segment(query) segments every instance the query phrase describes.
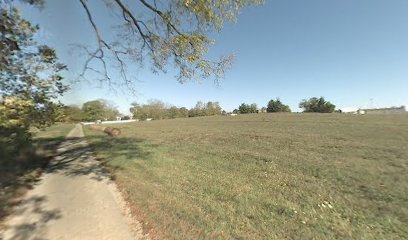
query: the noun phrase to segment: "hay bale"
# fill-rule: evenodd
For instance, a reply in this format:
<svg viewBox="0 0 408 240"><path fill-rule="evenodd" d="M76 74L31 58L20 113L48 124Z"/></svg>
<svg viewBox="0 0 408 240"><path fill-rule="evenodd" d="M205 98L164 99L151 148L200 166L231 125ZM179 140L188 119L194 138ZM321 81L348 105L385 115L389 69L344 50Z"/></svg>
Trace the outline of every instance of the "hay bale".
<svg viewBox="0 0 408 240"><path fill-rule="evenodd" d="M103 132L109 135L110 136L116 137L120 135L121 134L121 130L117 128L108 127L104 127L99 125L91 125L90 128L91 130Z"/></svg>
<svg viewBox="0 0 408 240"><path fill-rule="evenodd" d="M117 128L113 128L111 132L111 136L114 136L115 137L120 135L121 134L121 130Z"/></svg>
<svg viewBox="0 0 408 240"><path fill-rule="evenodd" d="M111 136L115 137L120 135L121 133L120 129L117 128L107 127L102 131L104 132Z"/></svg>

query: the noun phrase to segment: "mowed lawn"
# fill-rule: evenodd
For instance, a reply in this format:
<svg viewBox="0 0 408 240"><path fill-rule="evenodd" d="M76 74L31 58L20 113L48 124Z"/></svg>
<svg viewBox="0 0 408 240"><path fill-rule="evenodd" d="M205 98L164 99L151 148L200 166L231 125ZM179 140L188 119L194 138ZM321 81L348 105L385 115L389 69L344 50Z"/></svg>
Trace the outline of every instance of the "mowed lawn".
<svg viewBox="0 0 408 240"><path fill-rule="evenodd" d="M122 136L114 138L86 129L87 137L98 154L114 172L116 181L125 194L134 212L157 239L286 239L408 239L408 115L376 115L306 114L288 114L260 114L210 117L140 122L114 126L122 129Z"/></svg>

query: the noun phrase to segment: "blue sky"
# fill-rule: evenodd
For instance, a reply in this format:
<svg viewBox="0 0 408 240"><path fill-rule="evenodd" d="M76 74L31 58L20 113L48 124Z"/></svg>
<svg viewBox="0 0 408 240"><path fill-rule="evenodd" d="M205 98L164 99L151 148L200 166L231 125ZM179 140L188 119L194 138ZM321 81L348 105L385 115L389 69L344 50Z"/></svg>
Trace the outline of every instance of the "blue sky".
<svg viewBox="0 0 408 240"><path fill-rule="evenodd" d="M110 92L107 88L85 82L75 84L72 88L61 100L67 104L81 104L86 101L101 98L116 102L122 112L126 113L132 101L144 102L148 99L155 98L179 106L192 107L198 101L219 101L224 109L231 111L243 102L265 106L270 99L278 97L295 111L299 111L298 104L302 99L317 96L323 96L339 107L379 107L408 105L408 1L404 0L271 0L267 0L265 6L244 8L236 24L227 24L221 32L213 35L217 44L211 49L210 56L232 53L236 54L236 61L218 87L211 81L180 84L175 80L173 71L157 75L150 73L147 66L141 70L135 66L130 69L141 80L137 84L137 96ZM23 15L37 24L42 28L38 35L38 41L46 43L57 49L62 61L68 64L70 71L67 75L67 79L73 79L81 68L84 59L78 56L69 45L73 43L91 43L95 42L92 30L79 1L53 0L48 2L46 8L42 11L23 6ZM109 28L111 19L104 9L93 0L92 5L98 23L104 26L105 34L109 34Z"/></svg>

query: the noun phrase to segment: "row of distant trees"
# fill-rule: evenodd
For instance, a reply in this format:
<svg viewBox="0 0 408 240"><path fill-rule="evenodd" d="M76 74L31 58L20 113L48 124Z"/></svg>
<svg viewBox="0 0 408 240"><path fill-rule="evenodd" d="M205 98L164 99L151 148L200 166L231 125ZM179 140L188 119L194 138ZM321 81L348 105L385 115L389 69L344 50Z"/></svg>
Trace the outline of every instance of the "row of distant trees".
<svg viewBox="0 0 408 240"><path fill-rule="evenodd" d="M218 102L209 101L205 103L198 101L194 107L189 109L185 107L178 107L168 104L156 99L152 99L143 104L135 102L131 104L130 111L134 119L145 120L149 118L154 119L168 119L194 117L220 115L225 113ZM74 106L62 106L55 109L56 121L65 122L92 121L99 120L114 120L121 115L114 104L102 99L85 102L82 107ZM269 100L266 107L259 109L256 103L249 104L243 103L236 109L232 112L242 114L264 112L291 112L290 107L282 102L279 98ZM335 109L335 105L326 100L322 97L318 98L314 97L307 100L305 99L300 102L298 106L306 112L332 113ZM129 116L122 116L122 119L129 119Z"/></svg>
<svg viewBox="0 0 408 240"><path fill-rule="evenodd" d="M234 109L233 113L238 113L242 114L263 112L291 112L290 107L282 102L279 98L274 99L276 100L272 99L267 103L267 107L263 107L259 110L256 103L249 104L243 103L236 109ZM299 103L299 107L303 109L304 113L305 112L333 113L335 109L335 105L326 100L322 97L318 98L317 97L313 97L309 99L304 99Z"/></svg>
<svg viewBox="0 0 408 240"><path fill-rule="evenodd" d="M62 106L57 109L56 114L56 121L63 122L75 122L84 121L107 120L116 120L116 117L120 115L120 114L115 105L109 101L102 99L98 99L100 100L96 100L85 102L81 107L73 105L69 106Z"/></svg>
<svg viewBox="0 0 408 240"><path fill-rule="evenodd" d="M222 109L219 103L210 101L206 103L198 101L194 108L188 109L185 107L178 107L167 104L159 100L153 100L149 100L146 104L132 103L132 108L131 106L130 111L135 119L144 120L149 118L156 119L164 119L183 118L190 117L221 115Z"/></svg>
<svg viewBox="0 0 408 240"><path fill-rule="evenodd" d="M145 120L149 118L157 120L160 119L168 119L220 115L222 114L222 109L219 102L210 101L206 103L199 101L197 103L194 107L189 109L185 107L178 107L168 104L156 99L146 101L148 102L144 104L140 104L136 102L132 103L131 106L130 111L134 119ZM63 122L95 121L98 120L115 120L119 116L123 119L129 119L129 116L122 116L115 105L107 100L100 99L98 100L88 101L82 105L82 107L72 105L70 106L61 106L57 107L55 113L56 117L56 121Z"/></svg>

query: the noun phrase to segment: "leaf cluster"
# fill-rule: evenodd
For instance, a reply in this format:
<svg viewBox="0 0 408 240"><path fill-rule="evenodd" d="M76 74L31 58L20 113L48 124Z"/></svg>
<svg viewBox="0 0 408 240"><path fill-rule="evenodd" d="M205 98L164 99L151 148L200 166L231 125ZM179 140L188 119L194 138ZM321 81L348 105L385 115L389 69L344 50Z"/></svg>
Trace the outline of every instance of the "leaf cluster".
<svg viewBox="0 0 408 240"><path fill-rule="evenodd" d="M0 103L3 117L10 116L10 119L2 118L0 125L3 127L13 125L25 128L32 126L42 127L50 124L54 121L51 115L54 109L54 100L69 88L63 83L62 71L66 70L66 66L58 61L57 55L54 49L44 45L39 45L32 39L39 28L21 17L19 12L16 8L0 9L0 95L2 99ZM24 105L24 111L19 107Z"/></svg>

